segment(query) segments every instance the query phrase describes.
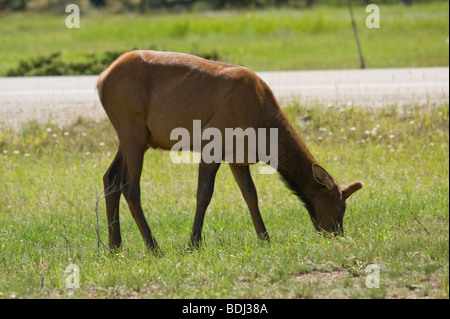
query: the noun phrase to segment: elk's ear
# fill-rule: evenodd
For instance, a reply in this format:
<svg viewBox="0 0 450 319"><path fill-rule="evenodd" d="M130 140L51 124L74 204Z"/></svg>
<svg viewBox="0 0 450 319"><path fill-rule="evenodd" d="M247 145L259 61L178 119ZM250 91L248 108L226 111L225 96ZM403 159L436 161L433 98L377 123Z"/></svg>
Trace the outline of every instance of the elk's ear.
<svg viewBox="0 0 450 319"><path fill-rule="evenodd" d="M335 181L327 171L323 168L317 164L314 163L312 166L313 175L316 181L320 184L324 186L329 190L331 190L337 187L337 183Z"/></svg>
<svg viewBox="0 0 450 319"><path fill-rule="evenodd" d="M362 182L358 181L350 185L342 191L342 196L345 201L348 197L349 197L355 192L362 188L363 188L364 184Z"/></svg>

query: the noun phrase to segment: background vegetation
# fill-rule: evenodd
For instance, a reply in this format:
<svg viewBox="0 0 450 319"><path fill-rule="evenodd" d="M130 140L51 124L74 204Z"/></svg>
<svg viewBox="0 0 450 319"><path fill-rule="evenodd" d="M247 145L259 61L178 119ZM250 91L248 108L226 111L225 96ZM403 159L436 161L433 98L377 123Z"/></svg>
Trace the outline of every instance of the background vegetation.
<svg viewBox="0 0 450 319"><path fill-rule="evenodd" d="M346 5L345 1L339 0L78 0L76 4L110 10L118 10L128 11L133 10L140 11L164 9L175 10L211 10L237 8L252 8L275 7L281 7L279 6L301 8L324 4L328 5L339 6ZM0 0L0 10L11 11L44 10L48 10L52 8L65 6L70 1L48 0ZM367 4L371 3L382 4L396 4L401 3L407 5L413 4L413 0L377 0L373 1L363 0L352 0L358 4ZM414 3L420 3L425 2L428 0L414 0Z"/></svg>
<svg viewBox="0 0 450 319"><path fill-rule="evenodd" d="M267 9L263 10L249 9L229 11L165 12L151 10L146 13L119 13L113 14L103 10L82 9L79 29L67 29L65 25L66 14L63 8L52 14L33 11L9 13L0 18L1 49L0 54L0 75L96 74L103 69L120 53L136 48L186 52L205 56L235 64L244 65L255 70L286 70L359 68L359 58L347 6L331 7L317 4L311 9L293 8ZM410 6L380 5L380 29L369 29L365 27L365 6L355 6L354 10L367 68L391 67L441 66L449 64L449 2L438 2Z"/></svg>

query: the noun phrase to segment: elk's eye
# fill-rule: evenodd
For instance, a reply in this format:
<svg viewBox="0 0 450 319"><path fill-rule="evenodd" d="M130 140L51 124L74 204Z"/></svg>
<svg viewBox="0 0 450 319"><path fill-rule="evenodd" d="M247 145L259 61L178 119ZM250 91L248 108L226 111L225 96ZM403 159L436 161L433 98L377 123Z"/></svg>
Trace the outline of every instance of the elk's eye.
<svg viewBox="0 0 450 319"><path fill-rule="evenodd" d="M340 205L340 209L342 213L344 213L346 209L346 204L344 203Z"/></svg>

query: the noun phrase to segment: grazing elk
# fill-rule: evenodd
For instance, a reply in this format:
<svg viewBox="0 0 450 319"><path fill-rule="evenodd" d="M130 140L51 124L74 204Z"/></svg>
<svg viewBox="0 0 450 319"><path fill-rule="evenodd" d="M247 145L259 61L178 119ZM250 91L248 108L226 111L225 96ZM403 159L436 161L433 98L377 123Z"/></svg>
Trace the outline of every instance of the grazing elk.
<svg viewBox="0 0 450 319"><path fill-rule="evenodd" d="M191 132L193 120L201 120L201 131L211 128L224 132L226 128L276 128L278 132L278 162L276 168L290 188L304 204L317 231L338 234L343 234L343 219L346 207L345 200L364 185L359 181L347 187L340 186L332 176L319 166L283 113L268 85L253 72L246 68L213 61L182 53L136 50L124 54L100 75L97 85L100 100L119 138L119 146L116 156L103 178L106 196L106 207L110 249L121 247L121 237L119 219L119 203L121 194L123 194L148 248L155 249L157 244L145 219L141 204L140 181L145 151L150 148L172 149L176 141L170 139L172 130L181 127ZM216 173L221 163L201 160L199 167L196 212L189 244L196 247L200 244L202 227L206 210L213 194ZM248 206L258 237L265 240L269 238L259 210L257 194L249 169L250 161L228 164Z"/></svg>

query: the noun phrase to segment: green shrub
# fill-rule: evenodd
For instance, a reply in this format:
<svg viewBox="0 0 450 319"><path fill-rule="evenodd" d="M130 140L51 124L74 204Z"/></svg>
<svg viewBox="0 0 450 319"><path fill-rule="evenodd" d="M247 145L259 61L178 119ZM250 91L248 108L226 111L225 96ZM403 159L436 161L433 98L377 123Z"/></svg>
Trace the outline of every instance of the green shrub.
<svg viewBox="0 0 450 319"><path fill-rule="evenodd" d="M7 76L38 76L61 75L88 75L99 74L105 69L124 52L122 51L107 51L101 54L86 54L85 60L81 62L67 62L62 59L60 52L55 52L45 56L41 56L28 60L20 60L19 65L18 66L7 71ZM199 52L196 48L192 54L200 56L206 59L215 60L220 60L220 56L217 51L205 52Z"/></svg>

